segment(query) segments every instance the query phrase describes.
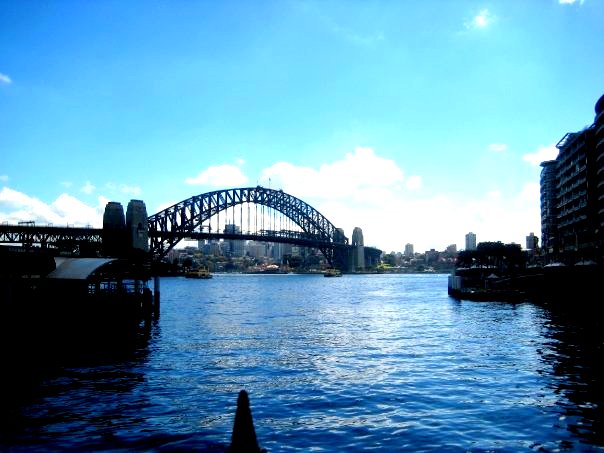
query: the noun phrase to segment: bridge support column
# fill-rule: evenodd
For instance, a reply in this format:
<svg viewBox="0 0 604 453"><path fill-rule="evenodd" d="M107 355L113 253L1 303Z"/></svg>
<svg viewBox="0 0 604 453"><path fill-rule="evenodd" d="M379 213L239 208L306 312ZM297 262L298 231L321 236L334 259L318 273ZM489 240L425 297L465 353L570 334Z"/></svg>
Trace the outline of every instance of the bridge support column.
<svg viewBox="0 0 604 453"><path fill-rule="evenodd" d="M155 319L159 319L160 307L160 277L156 275L155 277L154 275L154 282L153 305L153 314Z"/></svg>

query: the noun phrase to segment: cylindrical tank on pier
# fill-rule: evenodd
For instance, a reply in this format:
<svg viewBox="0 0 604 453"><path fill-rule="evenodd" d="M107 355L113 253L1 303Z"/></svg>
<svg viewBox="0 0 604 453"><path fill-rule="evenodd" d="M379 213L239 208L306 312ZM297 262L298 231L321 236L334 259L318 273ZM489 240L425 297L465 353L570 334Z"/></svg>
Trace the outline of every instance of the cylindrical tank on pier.
<svg viewBox="0 0 604 453"><path fill-rule="evenodd" d="M127 206L126 219L126 226L129 232L130 246L135 249L139 249L146 252L149 250L148 235L147 213L145 203L141 200L136 200L132 199Z"/></svg>

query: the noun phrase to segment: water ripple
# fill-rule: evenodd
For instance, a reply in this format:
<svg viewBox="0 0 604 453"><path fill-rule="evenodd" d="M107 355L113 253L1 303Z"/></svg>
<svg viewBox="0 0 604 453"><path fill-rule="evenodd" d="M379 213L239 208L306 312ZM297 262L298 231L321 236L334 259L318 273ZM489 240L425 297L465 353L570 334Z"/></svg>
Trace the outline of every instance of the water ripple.
<svg viewBox="0 0 604 453"><path fill-rule="evenodd" d="M248 389L260 444L270 452L307 451L411 451L592 451L603 447L602 373L598 357L602 358L602 337L588 326L532 304L458 302L446 296L446 275L350 276L334 279L298 275L278 276L221 275L207 281L172 278L162 280L162 314L149 340L131 359L65 369L45 381L37 397L22 404L19 418L2 437L4 444L33 450L224 451L229 442L238 390Z"/></svg>

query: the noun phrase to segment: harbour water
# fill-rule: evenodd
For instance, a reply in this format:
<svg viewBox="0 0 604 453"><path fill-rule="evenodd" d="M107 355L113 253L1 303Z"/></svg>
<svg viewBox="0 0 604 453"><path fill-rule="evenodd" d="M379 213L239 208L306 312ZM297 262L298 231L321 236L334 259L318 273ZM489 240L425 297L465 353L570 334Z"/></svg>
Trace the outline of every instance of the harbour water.
<svg viewBox="0 0 604 453"><path fill-rule="evenodd" d="M224 451L229 446L238 393L242 388L248 391L259 444L269 452L310 451L324 452L519 451L604 451L603 337L601 326L593 316L583 316L534 304L458 301L447 296L447 275L347 275L333 280L314 275L216 275L208 281L175 277L161 279L161 316L135 345L123 353L60 365L17 393L1 410L0 451Z"/></svg>

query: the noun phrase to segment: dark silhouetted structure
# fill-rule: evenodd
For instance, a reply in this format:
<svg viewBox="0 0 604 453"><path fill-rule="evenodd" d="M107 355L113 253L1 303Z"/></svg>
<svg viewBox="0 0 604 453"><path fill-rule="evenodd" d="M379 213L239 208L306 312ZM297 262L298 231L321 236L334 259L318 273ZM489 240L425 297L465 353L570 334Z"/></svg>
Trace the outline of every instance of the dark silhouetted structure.
<svg viewBox="0 0 604 453"><path fill-rule="evenodd" d="M559 261L569 264L592 262L602 264L604 260L603 252L604 244L604 95L596 102L594 123L580 131L565 134L556 146L560 150L556 160L543 162L541 176L541 222L543 251L548 262Z"/></svg>
<svg viewBox="0 0 604 453"><path fill-rule="evenodd" d="M228 450L229 453L256 453L267 452L259 447L255 431L248 394L245 390L241 390L238 397L237 406L232 435L231 444Z"/></svg>

